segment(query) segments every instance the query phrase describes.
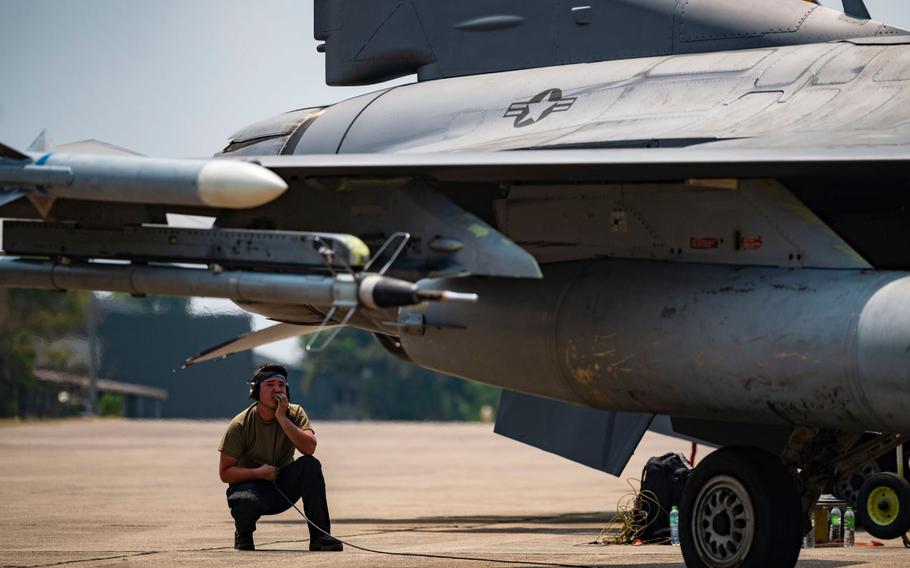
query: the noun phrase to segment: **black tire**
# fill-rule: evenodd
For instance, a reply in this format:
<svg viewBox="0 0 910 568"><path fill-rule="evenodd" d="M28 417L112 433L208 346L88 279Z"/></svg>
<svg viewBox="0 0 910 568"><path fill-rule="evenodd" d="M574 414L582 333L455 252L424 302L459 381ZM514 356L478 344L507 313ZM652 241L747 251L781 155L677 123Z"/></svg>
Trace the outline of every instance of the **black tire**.
<svg viewBox="0 0 910 568"><path fill-rule="evenodd" d="M859 492L856 505L856 514L861 525L875 538L886 539L898 538L910 529L910 485L907 480L891 472L882 472L870 476L864 483Z"/></svg>
<svg viewBox="0 0 910 568"><path fill-rule="evenodd" d="M777 457L753 447L727 447L710 454L699 464L686 484L680 506L680 541L687 568L792 568L798 560L803 536L800 497L796 482L786 471Z"/></svg>

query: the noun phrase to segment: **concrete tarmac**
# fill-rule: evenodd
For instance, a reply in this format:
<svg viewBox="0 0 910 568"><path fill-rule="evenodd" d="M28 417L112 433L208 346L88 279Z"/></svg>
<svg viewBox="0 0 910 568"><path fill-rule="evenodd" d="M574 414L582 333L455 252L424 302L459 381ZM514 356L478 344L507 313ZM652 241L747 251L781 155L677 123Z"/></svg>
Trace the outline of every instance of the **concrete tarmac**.
<svg viewBox="0 0 910 568"><path fill-rule="evenodd" d="M316 423L319 446L317 453L326 474L334 534L356 545L387 551L452 556L456 559L380 555L348 547L341 553L307 553L307 529L295 510L261 520L255 534L257 552L238 552L232 549L233 527L217 472L217 446L227 421L135 421L98 419L0 425L0 567L97 566L142 568L232 566L452 567L564 565L585 566L683 566L680 549L668 546L607 546L592 544L632 490L624 478L637 479L646 458L668 451L689 452L688 443L649 433L622 477L618 479L495 435L488 424L344 423ZM910 553L896 540L881 548L804 550L799 566L822 568L857 566L896 567L910 564ZM859 533L857 542L869 542L868 534Z"/></svg>

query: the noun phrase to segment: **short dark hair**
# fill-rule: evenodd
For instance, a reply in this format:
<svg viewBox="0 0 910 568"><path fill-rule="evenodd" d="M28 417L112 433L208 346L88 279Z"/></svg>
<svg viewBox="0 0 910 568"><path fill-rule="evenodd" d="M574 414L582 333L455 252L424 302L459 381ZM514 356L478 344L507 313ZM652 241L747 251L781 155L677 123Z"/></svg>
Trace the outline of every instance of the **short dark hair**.
<svg viewBox="0 0 910 568"><path fill-rule="evenodd" d="M250 387L249 398L258 401L259 399L259 391L261 383L265 380L277 376L281 376L287 384L288 373L285 367L279 364L269 363L259 368L248 382ZM289 386L287 388L288 395L290 398Z"/></svg>

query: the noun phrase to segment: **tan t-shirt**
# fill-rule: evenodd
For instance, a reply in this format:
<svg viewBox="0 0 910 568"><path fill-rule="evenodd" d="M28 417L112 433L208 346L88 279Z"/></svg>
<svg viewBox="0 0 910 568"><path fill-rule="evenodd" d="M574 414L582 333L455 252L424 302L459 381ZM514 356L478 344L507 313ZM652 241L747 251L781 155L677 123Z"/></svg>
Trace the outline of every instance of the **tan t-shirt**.
<svg viewBox="0 0 910 568"><path fill-rule="evenodd" d="M257 401L232 419L221 441L218 450L237 459L239 467L254 468L266 464L282 468L292 463L295 448L276 420L264 422L257 411ZM287 413L288 418L301 429L313 430L306 414L300 405L290 404Z"/></svg>

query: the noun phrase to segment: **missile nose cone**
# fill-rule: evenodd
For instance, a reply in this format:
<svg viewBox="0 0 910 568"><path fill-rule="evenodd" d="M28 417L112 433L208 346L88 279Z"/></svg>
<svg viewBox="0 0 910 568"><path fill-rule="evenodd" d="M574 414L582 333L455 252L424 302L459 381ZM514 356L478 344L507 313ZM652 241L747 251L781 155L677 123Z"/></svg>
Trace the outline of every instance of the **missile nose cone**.
<svg viewBox="0 0 910 568"><path fill-rule="evenodd" d="M198 174L197 186L200 199L209 206L239 209L257 207L270 202L284 193L288 186L279 176L267 169L252 163L221 159L215 159L205 164Z"/></svg>

